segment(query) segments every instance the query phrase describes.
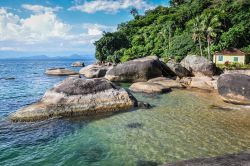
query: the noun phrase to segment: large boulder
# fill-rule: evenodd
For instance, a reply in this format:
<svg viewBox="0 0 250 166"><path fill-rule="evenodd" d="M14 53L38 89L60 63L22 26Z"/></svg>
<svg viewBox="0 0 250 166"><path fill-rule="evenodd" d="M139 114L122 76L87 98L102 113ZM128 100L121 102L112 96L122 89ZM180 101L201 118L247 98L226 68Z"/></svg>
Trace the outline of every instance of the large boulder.
<svg viewBox="0 0 250 166"><path fill-rule="evenodd" d="M169 60L166 64L170 71L171 72L175 75L181 78L183 77L187 77L192 75L192 73L184 67L179 63L178 63L173 60Z"/></svg>
<svg viewBox="0 0 250 166"><path fill-rule="evenodd" d="M84 67L86 65L82 62L78 61L73 63L70 65L73 67Z"/></svg>
<svg viewBox="0 0 250 166"><path fill-rule="evenodd" d="M209 76L213 76L216 72L216 66L212 63L214 62L210 61L204 57L195 55L188 55L181 61L181 65L191 72L193 76L203 76L201 75Z"/></svg>
<svg viewBox="0 0 250 166"><path fill-rule="evenodd" d="M79 72L81 74L88 78L97 78L104 77L107 71L113 67L114 66L100 65L96 64L92 64L92 65L87 66L81 69Z"/></svg>
<svg viewBox="0 0 250 166"><path fill-rule="evenodd" d="M146 82L136 82L138 83L133 83L130 87L129 89L134 92L149 93L163 93L171 91L171 89L162 85L156 83Z"/></svg>
<svg viewBox="0 0 250 166"><path fill-rule="evenodd" d="M107 112L116 112L120 111L127 110L134 107L137 103L136 99L129 93L124 89L116 86L108 80L99 78L93 79L71 78L67 78L67 79L56 85L51 89L47 91L39 102L25 107L18 111L10 115L11 120L16 121L32 121L46 119L52 117L63 117L80 115L84 115L84 116L101 114Z"/></svg>
<svg viewBox="0 0 250 166"><path fill-rule="evenodd" d="M75 75L79 74L76 72L68 69L62 68L50 68L52 69L47 69L45 73L48 75L57 76L64 76Z"/></svg>
<svg viewBox="0 0 250 166"><path fill-rule="evenodd" d="M250 104L250 76L242 74L224 74L219 77L217 85L218 87L218 91L220 95L223 99L224 101L233 103L238 104Z"/></svg>
<svg viewBox="0 0 250 166"><path fill-rule="evenodd" d="M179 82L175 80L164 77L158 77L156 78L155 78L148 80L148 82L153 83L159 84L165 87L172 88L184 88L184 86Z"/></svg>
<svg viewBox="0 0 250 166"><path fill-rule="evenodd" d="M111 81L116 82L143 82L148 80L152 78L159 77L163 75L163 69L162 65L163 65L156 56L149 56L142 58L133 60L123 63L119 64L111 69L107 72L105 78L106 78Z"/></svg>

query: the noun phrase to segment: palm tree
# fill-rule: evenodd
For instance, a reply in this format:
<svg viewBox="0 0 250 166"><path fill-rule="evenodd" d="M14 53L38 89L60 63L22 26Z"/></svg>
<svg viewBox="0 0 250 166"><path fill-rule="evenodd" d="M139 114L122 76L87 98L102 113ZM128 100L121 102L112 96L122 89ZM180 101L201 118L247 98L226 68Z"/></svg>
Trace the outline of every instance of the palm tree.
<svg viewBox="0 0 250 166"><path fill-rule="evenodd" d="M218 32L222 31L219 29L221 26L221 22L220 22L218 17L217 15L213 15L210 13L206 15L203 15L203 19L202 23L203 25L203 29L205 33L207 41L207 45L208 45L207 49L208 53L208 59L210 60L211 58L210 47L214 37L215 38L216 38L218 33Z"/></svg>
<svg viewBox="0 0 250 166"><path fill-rule="evenodd" d="M174 22L172 21L168 21L167 24L168 38L168 48L170 51L172 40L172 33L174 25Z"/></svg>
<svg viewBox="0 0 250 166"><path fill-rule="evenodd" d="M199 16L195 18L192 23L193 24L192 29L193 34L192 37L195 42L198 41L199 43L200 55L203 56L202 46L202 42L201 41L204 37L204 32L202 28L202 21L201 16L200 18Z"/></svg>
<svg viewBox="0 0 250 166"><path fill-rule="evenodd" d="M133 7L130 11L130 14L132 14L134 18L139 15L139 13L137 9Z"/></svg>

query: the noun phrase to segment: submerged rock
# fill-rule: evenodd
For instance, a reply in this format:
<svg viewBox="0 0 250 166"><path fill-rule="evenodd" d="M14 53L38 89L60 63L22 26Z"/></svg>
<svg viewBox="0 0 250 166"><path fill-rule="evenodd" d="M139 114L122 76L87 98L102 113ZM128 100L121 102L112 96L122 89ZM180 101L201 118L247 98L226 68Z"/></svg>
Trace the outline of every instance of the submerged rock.
<svg viewBox="0 0 250 166"><path fill-rule="evenodd" d="M184 88L184 86L180 83L175 80L164 77L159 77L152 79L148 80L148 82L153 83L159 84L165 87L170 88Z"/></svg>
<svg viewBox="0 0 250 166"><path fill-rule="evenodd" d="M137 102L137 107L143 109L150 109L152 106L148 103L140 101Z"/></svg>
<svg viewBox="0 0 250 166"><path fill-rule="evenodd" d="M130 123L126 125L128 128L142 128L143 126L143 124L138 122L132 122L134 123Z"/></svg>
<svg viewBox="0 0 250 166"><path fill-rule="evenodd" d="M84 67L86 65L82 62L78 61L73 63L70 65L73 67Z"/></svg>
<svg viewBox="0 0 250 166"><path fill-rule="evenodd" d="M81 74L88 78L97 78L104 77L107 71L113 67L111 64L111 66L103 65L92 64L92 65L87 66L81 69L79 72Z"/></svg>
<svg viewBox="0 0 250 166"><path fill-rule="evenodd" d="M108 71L107 72L105 78L106 78L111 81L116 82L135 82L146 81L152 78L159 77L163 75L163 69L162 65L163 65L156 56L149 56L142 58L133 60L123 63L119 64Z"/></svg>
<svg viewBox="0 0 250 166"><path fill-rule="evenodd" d="M62 76L75 75L79 73L76 72L68 69L62 68L53 68L51 69L47 69L45 73L48 75L58 76Z"/></svg>
<svg viewBox="0 0 250 166"><path fill-rule="evenodd" d="M195 55L188 55L181 61L181 65L191 72L193 76L203 76L201 75L209 76L213 76L216 72L216 67L212 61L210 61L204 57L199 56Z"/></svg>
<svg viewBox="0 0 250 166"><path fill-rule="evenodd" d="M138 160L136 164L136 166L156 166L159 164L157 162L144 160Z"/></svg>
<svg viewBox="0 0 250 166"><path fill-rule="evenodd" d="M129 93L124 89L116 86L108 80L99 78L93 79L85 79L79 78L69 77L46 92L41 100L37 103L27 106L16 112L10 115L10 119L14 121L32 121L45 119L53 117L63 117L80 115L84 115L84 116L101 114L107 112L116 112L120 111L127 110L136 106L137 102L135 98Z"/></svg>
<svg viewBox="0 0 250 166"><path fill-rule="evenodd" d="M249 166L250 164L250 152L248 151L246 152L244 152L236 154L229 154L222 156L218 157L204 158L200 158L188 160L177 162L176 163L161 165L164 166Z"/></svg>
<svg viewBox="0 0 250 166"><path fill-rule="evenodd" d="M75 152L75 156L78 160L80 158L81 160L86 162L88 163L97 162L104 159L108 154L107 151L108 151L106 147L103 145L97 142L92 141L94 142L89 142L82 144L84 145L79 145L79 147L77 151Z"/></svg>
<svg viewBox="0 0 250 166"><path fill-rule="evenodd" d="M220 95L223 99L224 101L236 104L250 104L250 76L241 74L224 74L219 77L217 85L218 87L218 91Z"/></svg>
<svg viewBox="0 0 250 166"><path fill-rule="evenodd" d="M134 92L150 93L161 93L170 92L171 90L171 89L162 85L154 83L148 82L139 82L132 84L129 89Z"/></svg>

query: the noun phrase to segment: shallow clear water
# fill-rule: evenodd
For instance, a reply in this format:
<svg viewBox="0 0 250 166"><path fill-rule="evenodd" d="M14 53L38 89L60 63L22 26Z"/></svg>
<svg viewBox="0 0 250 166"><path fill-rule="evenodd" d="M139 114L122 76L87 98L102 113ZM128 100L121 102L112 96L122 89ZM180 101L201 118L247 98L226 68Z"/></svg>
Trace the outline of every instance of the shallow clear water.
<svg viewBox="0 0 250 166"><path fill-rule="evenodd" d="M82 118L52 119L40 122L32 123L10 123L3 113L0 123L0 165L90 165L138 165L146 161L151 161L159 164L197 157L217 156L222 154L239 152L250 148L250 112L249 108L231 105L222 103L214 94L206 94L184 90L174 90L173 92L158 96L147 96L140 94L135 94L138 99L144 101L149 102L154 108L147 110L139 109L121 113L110 116L87 119ZM28 102L33 101L40 95L50 86L63 78L54 78L43 76L41 80L47 80L46 87L43 83L36 85L35 92L30 92L34 97L28 98ZM1 105L5 105L12 100L18 100L13 97L12 99L5 99L4 103L1 99ZM0 109L7 112L13 110L11 105ZM222 109L218 107L212 107L212 105L234 108L232 110L228 109ZM36 82L31 82L26 85L33 87ZM14 94L18 96L18 90ZM22 102L26 97L20 99Z"/></svg>

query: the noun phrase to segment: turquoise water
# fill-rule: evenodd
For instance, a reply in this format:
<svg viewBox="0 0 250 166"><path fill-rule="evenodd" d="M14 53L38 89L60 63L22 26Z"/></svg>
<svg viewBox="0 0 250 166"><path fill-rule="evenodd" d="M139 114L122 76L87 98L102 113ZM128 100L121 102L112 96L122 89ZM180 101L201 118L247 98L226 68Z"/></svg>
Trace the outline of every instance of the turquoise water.
<svg viewBox="0 0 250 166"><path fill-rule="evenodd" d="M214 94L207 94L183 90L175 90L170 93L158 96L151 96L139 94L134 94L138 99L144 101L148 102L154 107L148 110L140 109L125 112L111 116L91 118L82 118L52 119L40 122L32 123L13 123L7 120L7 114L28 102L35 102L44 92L51 85L64 78L54 78L43 75L37 76L38 82L27 81L25 85L20 83L12 85L11 81L26 80L24 77L29 74L22 73L22 77L16 76L16 80L5 80L10 82L4 86L14 87L15 91L12 93L5 88L6 92L1 87L1 104L6 106L1 107L0 136L0 165L52 165L72 165L76 166L80 165L101 166L106 165L110 166L127 165L140 165L147 162L160 164L198 157L206 157L238 152L250 148L250 112L249 108L231 105L222 103ZM19 85L22 93L29 93L24 96L19 94ZM16 105L7 105L15 101ZM39 70L44 71L42 64ZM231 109L223 109L219 107L225 107ZM66 62L62 62L64 65L69 64ZM37 69L31 69L33 73ZM35 77L30 77L30 81ZM9 98L3 94L8 94Z"/></svg>

